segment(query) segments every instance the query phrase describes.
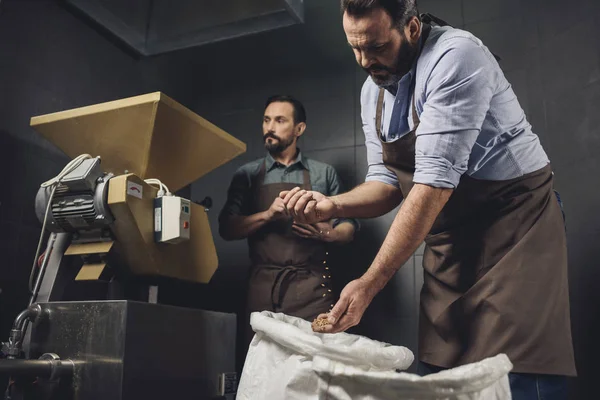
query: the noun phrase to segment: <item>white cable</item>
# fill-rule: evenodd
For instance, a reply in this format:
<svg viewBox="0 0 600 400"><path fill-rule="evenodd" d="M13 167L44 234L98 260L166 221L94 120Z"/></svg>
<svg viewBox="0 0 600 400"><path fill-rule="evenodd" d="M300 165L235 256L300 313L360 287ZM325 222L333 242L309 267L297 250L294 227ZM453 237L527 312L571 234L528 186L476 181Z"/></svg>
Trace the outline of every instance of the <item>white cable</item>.
<svg viewBox="0 0 600 400"><path fill-rule="evenodd" d="M43 241L44 234L46 227L48 214L51 207L52 201L57 185L54 185L51 190L43 221L42 228L35 256L34 261L30 275L29 284L29 288L30 292L33 292L33 284L34 280L35 272L37 266L39 255Z"/></svg>
<svg viewBox="0 0 600 400"><path fill-rule="evenodd" d="M41 184L41 187L47 187L56 184L60 183L60 180L69 173L79 167L84 160L93 158L88 154L82 154L74 159L66 165L60 173L55 177Z"/></svg>
<svg viewBox="0 0 600 400"><path fill-rule="evenodd" d="M161 197L164 195L171 196L172 194L169 190L167 186L164 184L158 179L150 178L152 179L146 179L145 182L146 183L150 185L157 186L159 187L159 192L157 193L157 197Z"/></svg>
<svg viewBox="0 0 600 400"><path fill-rule="evenodd" d="M158 194L157 192L157 197L162 197L165 193L164 185L159 180L155 179L146 179L145 182L146 183L152 186L158 187L159 189Z"/></svg>

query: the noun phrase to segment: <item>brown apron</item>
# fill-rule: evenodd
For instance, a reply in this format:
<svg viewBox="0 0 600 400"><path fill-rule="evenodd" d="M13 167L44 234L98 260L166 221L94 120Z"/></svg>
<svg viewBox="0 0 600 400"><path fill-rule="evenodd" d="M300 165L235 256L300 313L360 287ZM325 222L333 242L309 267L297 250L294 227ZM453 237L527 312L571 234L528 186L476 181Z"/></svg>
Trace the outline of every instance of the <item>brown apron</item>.
<svg viewBox="0 0 600 400"><path fill-rule="evenodd" d="M507 181L479 180L464 174L425 240L426 245L423 260L424 282L420 298L419 343L419 357L421 361L440 367L449 368L478 361L502 353L506 354L514 365L513 372L576 376L570 325L566 239L562 214L553 190L553 174L549 165L539 170ZM419 124L413 86L412 111L414 126L412 131L394 142L382 142L384 165L397 175L403 196L407 197L414 183L416 131ZM380 141L384 89L380 90L376 114L376 128Z"/></svg>
<svg viewBox="0 0 600 400"><path fill-rule="evenodd" d="M328 251L325 242L301 238L292 232L292 218L269 223L249 237L250 256L252 263L249 282L247 306L248 313L264 310L283 313L308 320L312 320L322 313L326 313L332 308L335 301L331 286L331 270L327 263ZM253 183L254 202L253 213L266 211L281 191L288 190L298 186L305 190L312 190L309 172L306 168L303 172L303 184L277 183L264 185L266 167L264 161Z"/></svg>

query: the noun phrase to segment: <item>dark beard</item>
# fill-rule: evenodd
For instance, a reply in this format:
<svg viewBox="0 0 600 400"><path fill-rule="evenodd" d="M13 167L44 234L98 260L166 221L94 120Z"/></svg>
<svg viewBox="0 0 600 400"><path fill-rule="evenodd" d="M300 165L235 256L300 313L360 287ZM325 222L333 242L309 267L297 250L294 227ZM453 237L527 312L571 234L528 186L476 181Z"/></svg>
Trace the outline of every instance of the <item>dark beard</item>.
<svg viewBox="0 0 600 400"><path fill-rule="evenodd" d="M293 137L286 141L278 137L271 133L264 134L265 149L272 155L276 155L280 154L285 150L292 145L294 141ZM268 143L267 140L268 138L272 138L278 141L273 143Z"/></svg>
<svg viewBox="0 0 600 400"><path fill-rule="evenodd" d="M372 78L375 84L381 87L385 88L396 85L401 79L405 75L410 71L417 57L418 51L418 45L414 45L410 44L405 36L404 38L405 44L400 47L396 61L396 68L389 68L379 64L375 64L365 70ZM373 71L388 71L387 77L381 78L374 76Z"/></svg>

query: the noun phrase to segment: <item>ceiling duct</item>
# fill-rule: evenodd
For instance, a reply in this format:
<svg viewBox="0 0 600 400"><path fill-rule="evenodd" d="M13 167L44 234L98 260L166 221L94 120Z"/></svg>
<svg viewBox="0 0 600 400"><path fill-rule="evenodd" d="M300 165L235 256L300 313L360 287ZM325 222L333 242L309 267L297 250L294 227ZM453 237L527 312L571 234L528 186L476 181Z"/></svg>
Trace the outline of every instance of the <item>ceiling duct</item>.
<svg viewBox="0 0 600 400"><path fill-rule="evenodd" d="M304 0L147 0L65 0L65 2L79 11L113 34L141 55L148 56L225 40L271 30L304 22Z"/></svg>

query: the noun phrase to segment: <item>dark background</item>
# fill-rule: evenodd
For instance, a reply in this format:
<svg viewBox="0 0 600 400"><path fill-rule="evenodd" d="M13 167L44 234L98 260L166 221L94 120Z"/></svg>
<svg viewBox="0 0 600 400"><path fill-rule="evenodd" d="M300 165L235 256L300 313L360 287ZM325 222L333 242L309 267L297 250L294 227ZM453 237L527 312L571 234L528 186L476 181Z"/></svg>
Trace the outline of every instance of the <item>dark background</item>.
<svg viewBox="0 0 600 400"><path fill-rule="evenodd" d="M308 129L300 145L305 154L335 166L349 188L363 181L366 170L366 154L360 120L359 94L365 75L356 65L345 42L336 0L306 0L306 24L150 58L137 58L61 4L51 0L3 0L0 10L0 339L6 340L12 319L27 303L27 280L41 227L34 215L34 197L40 183L57 174L69 159L29 128L29 117L160 90L248 144L247 153L191 185L192 198L197 201L208 195L214 199L211 221L221 265L210 286L170 291L183 294L172 301L226 311L236 311L248 262L245 242L226 243L218 237L216 219L233 172L241 164L262 156L261 119L265 97L275 93L289 93L304 101L308 115ZM565 203L568 227L572 323L579 377L573 381L572 399L597 398L600 323L600 274L596 268L600 257L600 186L597 179L600 174L600 25L600 0L420 0L420 11L434 14L477 35L503 59L502 66L553 163L557 186ZM358 331L376 339L407 346L416 352L418 300L422 272L419 251L371 306ZM394 213L375 220L365 221L354 245L341 252L336 274L346 280L365 270L383 240Z"/></svg>

